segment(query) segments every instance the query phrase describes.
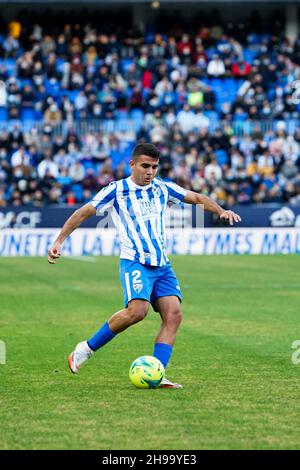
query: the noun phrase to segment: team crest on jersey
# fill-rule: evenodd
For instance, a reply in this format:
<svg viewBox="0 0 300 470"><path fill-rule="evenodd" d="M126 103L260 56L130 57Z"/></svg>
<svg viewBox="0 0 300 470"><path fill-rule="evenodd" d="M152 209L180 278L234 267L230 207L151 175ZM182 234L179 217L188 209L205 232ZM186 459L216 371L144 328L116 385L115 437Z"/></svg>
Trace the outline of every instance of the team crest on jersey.
<svg viewBox="0 0 300 470"><path fill-rule="evenodd" d="M137 283L133 284L133 288L135 292L139 294L142 290L143 289L143 285L142 282Z"/></svg>
<svg viewBox="0 0 300 470"><path fill-rule="evenodd" d="M161 194L161 190L160 187L155 187L153 188L153 192L158 198Z"/></svg>

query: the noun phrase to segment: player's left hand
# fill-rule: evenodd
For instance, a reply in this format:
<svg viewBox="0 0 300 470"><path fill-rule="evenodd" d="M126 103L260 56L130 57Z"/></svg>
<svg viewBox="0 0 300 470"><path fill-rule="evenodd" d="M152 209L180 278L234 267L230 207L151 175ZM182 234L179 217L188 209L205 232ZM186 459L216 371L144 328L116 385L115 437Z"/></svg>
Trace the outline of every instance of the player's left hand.
<svg viewBox="0 0 300 470"><path fill-rule="evenodd" d="M51 264L55 264L55 259L59 258L61 255L61 245L59 242L55 242L48 252L48 263Z"/></svg>
<svg viewBox="0 0 300 470"><path fill-rule="evenodd" d="M221 213L220 218L222 220L228 221L230 225L234 225L234 221L236 223L241 222L241 217L237 214L234 212L230 210L226 210Z"/></svg>

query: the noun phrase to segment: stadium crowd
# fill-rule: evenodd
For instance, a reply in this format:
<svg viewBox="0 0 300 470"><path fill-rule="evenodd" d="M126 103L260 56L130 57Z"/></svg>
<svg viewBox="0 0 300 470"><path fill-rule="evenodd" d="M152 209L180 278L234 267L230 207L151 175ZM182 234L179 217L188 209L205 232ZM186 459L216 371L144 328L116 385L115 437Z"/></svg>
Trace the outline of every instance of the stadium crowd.
<svg viewBox="0 0 300 470"><path fill-rule="evenodd" d="M235 26L216 22L191 29L189 34L178 31L156 32L149 29L143 35L127 30L109 33L91 24L66 24L53 30L43 22L33 24L31 28L16 20L1 28L0 39L0 206L15 205L73 204L88 201L94 193L111 181L129 175L129 154L137 141L151 141L159 147L162 153L160 175L188 188L208 194L225 206L263 202L300 204L300 136L298 95L294 85L300 77L300 37L294 44L282 35L282 24L274 22L272 31L265 33L249 24ZM102 130L92 131L88 125L85 132L75 132L74 122L85 121L110 121L116 124L110 133ZM251 133L235 131L249 122L256 123L274 120L276 126L264 133L261 126L255 124ZM67 122L68 132L56 132L62 122ZM292 133L288 131L286 122L295 122ZM34 121L44 121L43 127L34 125ZM33 122L32 126L22 127L25 122Z"/></svg>

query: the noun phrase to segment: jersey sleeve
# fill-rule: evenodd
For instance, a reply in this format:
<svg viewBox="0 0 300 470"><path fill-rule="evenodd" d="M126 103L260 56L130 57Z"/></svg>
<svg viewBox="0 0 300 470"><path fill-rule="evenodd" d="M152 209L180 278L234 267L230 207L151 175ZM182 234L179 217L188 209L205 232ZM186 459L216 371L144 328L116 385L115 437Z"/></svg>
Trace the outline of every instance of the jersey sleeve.
<svg viewBox="0 0 300 470"><path fill-rule="evenodd" d="M117 183L113 182L107 186L101 189L93 198L90 202L97 210L98 213L103 214L105 211L110 209L113 205L115 200L116 194L116 184Z"/></svg>
<svg viewBox="0 0 300 470"><path fill-rule="evenodd" d="M168 191L168 203L175 204L177 204L183 202L186 195L188 191L180 186L173 182L168 181L164 181Z"/></svg>

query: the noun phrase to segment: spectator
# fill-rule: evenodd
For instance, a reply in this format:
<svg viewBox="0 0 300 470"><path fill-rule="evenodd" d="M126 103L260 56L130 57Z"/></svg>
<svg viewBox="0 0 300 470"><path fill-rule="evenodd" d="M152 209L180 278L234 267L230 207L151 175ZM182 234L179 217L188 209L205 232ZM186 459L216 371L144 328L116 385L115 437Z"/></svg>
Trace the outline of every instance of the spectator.
<svg viewBox="0 0 300 470"><path fill-rule="evenodd" d="M90 188L79 191L84 179L87 187L97 178L97 187L128 173L128 161L133 143L137 139L154 141L162 150L161 174L188 185L230 205L234 203L299 201L297 185L300 162L299 106L295 104L290 83L299 78L299 39L293 44L276 33L268 35L256 33L254 44L250 23L244 23L242 30L223 24L216 18L214 27L203 25L195 35L192 22L188 34L179 32L179 39L165 26L164 35L159 30L153 35L133 35L122 26L112 34L106 34L97 27L82 23L59 26L59 21L50 24L41 17L38 23L34 23L30 34L25 17L21 24L10 24L8 36L3 38L0 47L3 58L0 68L0 117L10 132L0 132L0 178L1 204L28 205L62 202L69 203L82 201L91 192ZM22 119L29 116L52 124L45 129L39 124L30 130L23 126ZM22 120L19 127L14 127L13 120ZM72 128L74 132L64 135L66 128ZM99 128L105 130L100 137L97 133ZM75 183L76 191L69 186ZM31 184L38 180L38 187ZM37 180L39 172L44 176Z"/></svg>
<svg viewBox="0 0 300 470"><path fill-rule="evenodd" d="M0 81L0 107L4 107L4 109L7 105L7 95L5 83L2 81Z"/></svg>
<svg viewBox="0 0 300 470"><path fill-rule="evenodd" d="M58 166L51 158L51 154L50 151L45 151L44 155L44 159L40 162L37 168L37 172L40 179L46 178L45 177L45 176L53 178L57 178L59 173Z"/></svg>
<svg viewBox="0 0 300 470"><path fill-rule="evenodd" d="M205 168L204 174L205 178L209 183L213 185L222 178L222 170L220 166L218 165L217 160L213 157L211 157L211 161Z"/></svg>
<svg viewBox="0 0 300 470"><path fill-rule="evenodd" d="M2 45L5 55L5 58L13 58L16 56L17 50L20 48L18 39L13 36L12 33L9 33Z"/></svg>
<svg viewBox="0 0 300 470"><path fill-rule="evenodd" d="M193 130L195 121L195 116L194 112L190 109L189 105L184 105L183 109L178 113L177 117L177 121L181 130L185 134Z"/></svg>
<svg viewBox="0 0 300 470"><path fill-rule="evenodd" d="M207 69L207 73L209 76L216 77L221 77L225 75L225 65L221 58L216 54L214 54L211 61L208 64Z"/></svg>
<svg viewBox="0 0 300 470"><path fill-rule="evenodd" d="M72 163L69 169L69 174L73 182L74 181L76 183L82 182L85 176L85 169L83 165L79 162L76 162Z"/></svg>
<svg viewBox="0 0 300 470"><path fill-rule="evenodd" d="M57 123L61 122L62 118L62 113L58 106L54 101L47 109L45 112L44 116L45 122L50 123Z"/></svg>
<svg viewBox="0 0 300 470"><path fill-rule="evenodd" d="M240 57L237 62L235 62L232 66L232 73L234 77L238 78L242 77L246 77L250 75L251 71L251 65L247 62L246 62Z"/></svg>

